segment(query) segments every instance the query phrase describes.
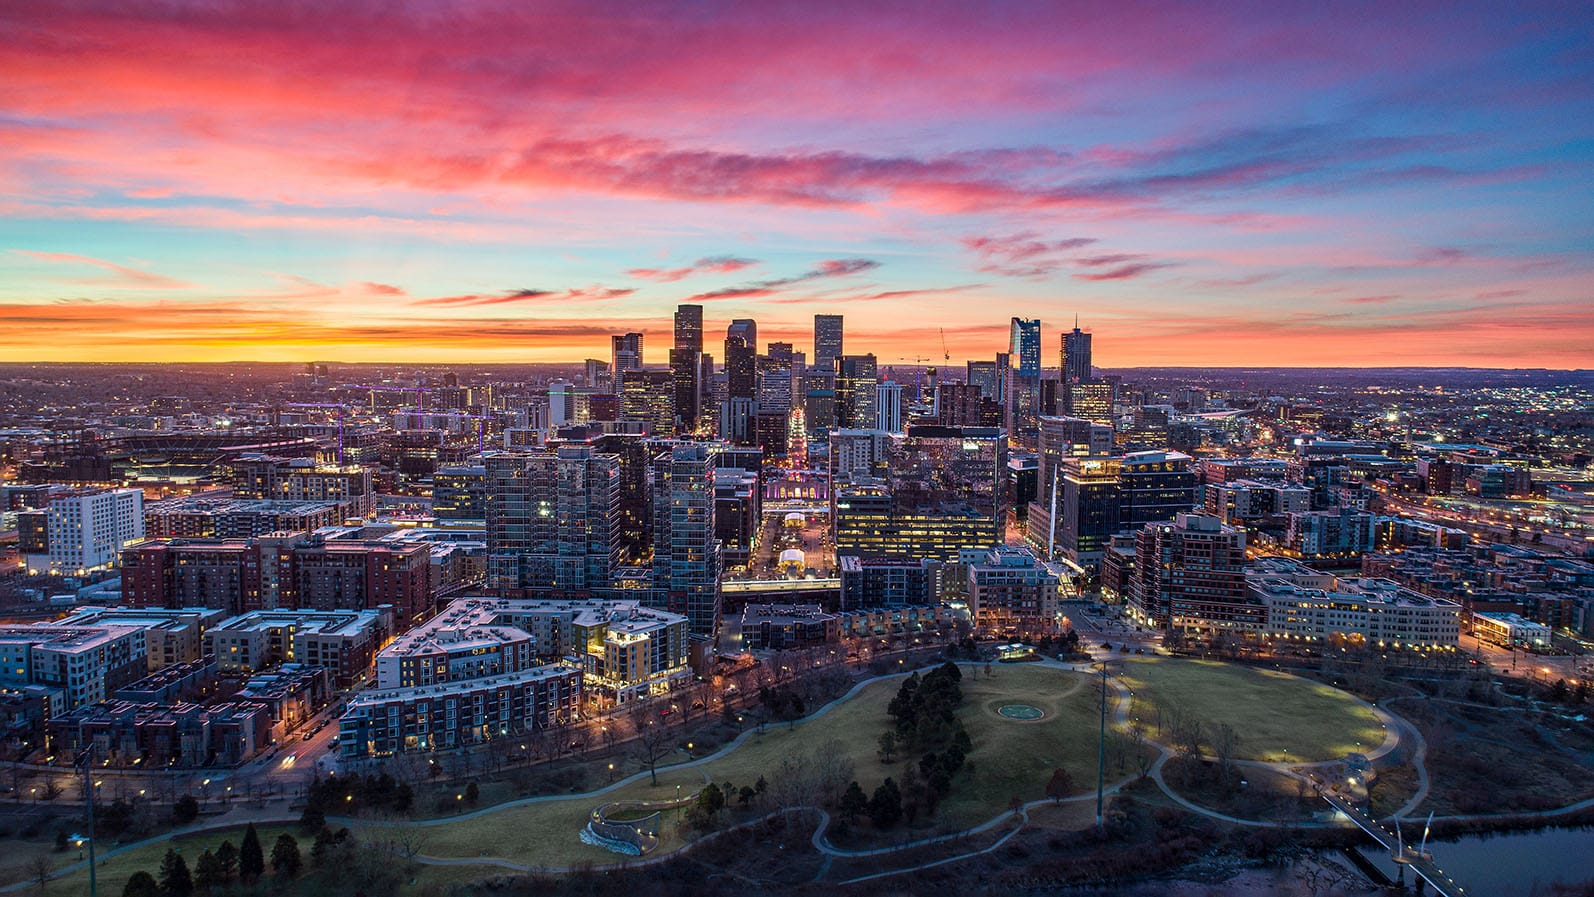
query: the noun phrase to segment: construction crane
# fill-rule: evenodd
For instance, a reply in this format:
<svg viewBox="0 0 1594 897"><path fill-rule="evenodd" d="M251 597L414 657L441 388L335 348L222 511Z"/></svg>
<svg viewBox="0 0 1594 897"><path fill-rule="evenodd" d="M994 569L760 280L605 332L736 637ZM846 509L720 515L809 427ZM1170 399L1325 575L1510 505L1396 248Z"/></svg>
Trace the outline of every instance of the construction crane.
<svg viewBox="0 0 1594 897"><path fill-rule="evenodd" d="M944 326L940 330L941 339L943 346L944 360L949 366L950 362L950 355L945 333Z"/></svg>
<svg viewBox="0 0 1594 897"><path fill-rule="evenodd" d="M929 357L921 356L914 356L912 357L899 357L899 361L910 361L920 366L916 368L915 387L916 401L923 402L923 379L924 371L922 364L933 359Z"/></svg>
<svg viewBox="0 0 1594 897"><path fill-rule="evenodd" d="M344 432L346 405L342 403L285 403L284 407L299 408L333 408L338 410L338 448L337 459L340 466L344 464L345 449Z"/></svg>

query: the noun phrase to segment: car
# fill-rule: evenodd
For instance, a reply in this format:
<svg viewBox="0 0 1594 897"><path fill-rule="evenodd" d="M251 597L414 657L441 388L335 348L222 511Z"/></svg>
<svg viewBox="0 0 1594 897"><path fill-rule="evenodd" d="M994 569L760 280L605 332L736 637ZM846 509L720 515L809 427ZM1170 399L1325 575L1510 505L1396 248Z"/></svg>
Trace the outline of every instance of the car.
<svg viewBox="0 0 1594 897"><path fill-rule="evenodd" d="M315 733L312 731L310 732L306 732L302 737L301 741L308 741L313 738Z"/></svg>

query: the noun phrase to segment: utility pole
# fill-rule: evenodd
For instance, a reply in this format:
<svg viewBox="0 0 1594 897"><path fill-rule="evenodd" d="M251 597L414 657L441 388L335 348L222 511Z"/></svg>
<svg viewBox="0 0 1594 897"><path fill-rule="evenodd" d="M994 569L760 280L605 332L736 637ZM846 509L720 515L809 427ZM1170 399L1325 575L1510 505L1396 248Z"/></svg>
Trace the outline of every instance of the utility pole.
<svg viewBox="0 0 1594 897"><path fill-rule="evenodd" d="M90 885L89 892L90 897L97 897L96 848L94 801L94 791L92 761L93 756L92 741L82 758L83 770L83 783L87 815L88 860Z"/></svg>
<svg viewBox="0 0 1594 897"><path fill-rule="evenodd" d="M1108 684L1108 672L1107 667L1108 661L1103 660L1101 670L1100 727L1100 733L1098 749L1098 781L1096 815L1096 825L1099 832L1104 826L1103 802L1104 792L1105 742L1106 698Z"/></svg>

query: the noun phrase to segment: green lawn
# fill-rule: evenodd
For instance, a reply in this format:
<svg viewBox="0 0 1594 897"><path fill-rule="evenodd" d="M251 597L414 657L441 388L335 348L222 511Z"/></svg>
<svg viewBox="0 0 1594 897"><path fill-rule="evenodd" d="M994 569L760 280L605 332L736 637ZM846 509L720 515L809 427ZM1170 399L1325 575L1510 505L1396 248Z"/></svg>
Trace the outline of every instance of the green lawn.
<svg viewBox="0 0 1594 897"><path fill-rule="evenodd" d="M886 709L901 680L875 682L816 721L772 725L725 756L694 768L660 768L656 786L645 778L599 797L577 796L510 808L419 830L419 852L436 857L496 857L539 867L618 862L619 856L579 842L578 834L596 804L615 800L669 799L694 792L707 780L741 786L772 775L784 758L813 753L825 746L851 759L856 780L870 793L887 775L900 778L912 755L884 765L877 757L877 739L890 725ZM967 764L934 818L890 832L891 840L965 828L986 821L1004 810L1012 798L1039 799L1054 767L1070 771L1078 794L1095 786L1098 715L1096 691L1084 675L1033 665L1000 665L991 678L966 666L961 684L965 698L959 714L974 744ZM1383 742L1382 726L1367 707L1339 690L1286 674L1194 659L1125 659L1118 674L1134 690L1136 714L1154 731L1154 706L1178 706L1209 725L1227 722L1241 732L1240 755L1250 759L1333 760L1350 751L1369 751ZM155 871L168 843L161 842L107 860L99 869L101 893L117 894L134 870ZM490 866L422 870L419 882L458 882L495 874ZM225 838L240 842L241 830L179 839L175 842L190 861ZM50 884L46 897L86 894L87 874L82 871ZM1045 712L1038 721L1010 720L995 711L1009 703L1028 704ZM358 837L375 841L393 836L386 824L363 821L354 826ZM673 811L661 827L661 851L680 847ZM267 851L283 828L260 829ZM1075 809L1067 805L1044 813L1072 818ZM849 843L867 844L870 834L865 825ZM1126 774L1117 767L1108 769L1109 782ZM674 762L686 759L684 750L672 756Z"/></svg>
<svg viewBox="0 0 1594 897"><path fill-rule="evenodd" d="M1384 742L1384 728L1370 708L1340 690L1295 676L1238 665L1191 659L1125 659L1115 672L1135 692L1135 712L1155 738L1155 707L1178 707L1210 726L1226 722L1242 735L1237 756L1248 759L1303 761L1339 759L1350 752L1369 752Z"/></svg>
<svg viewBox="0 0 1594 897"><path fill-rule="evenodd" d="M579 797L515 807L425 830L423 853L434 856L493 856L531 865L562 866L587 861L614 862L617 856L579 842L577 835L596 803L627 799L666 799L697 790L706 779L739 787L771 775L783 759L815 751L830 743L853 760L856 778L869 793L887 776L900 778L906 764L919 758L898 757L889 766L878 761L876 740L890 725L886 708L901 682L895 679L872 684L816 721L773 725L716 761L688 769L660 769L657 787L644 779L598 798ZM1035 666L997 666L993 679L964 668L962 718L973 742L972 773L961 773L933 820L921 820L918 829L962 829L1000 814L1014 795L1029 800L1041 798L1053 768L1068 768L1080 793L1093 785L1095 776L1097 707L1094 689L1078 674ZM1019 722L996 715L997 706L1022 702L1042 709L1046 715L1038 722ZM363 822L357 829L362 836L382 837L382 826ZM663 850L679 844L668 822L661 832Z"/></svg>
<svg viewBox="0 0 1594 897"><path fill-rule="evenodd" d="M158 876L160 862L168 847L176 847L186 860L191 871L199 855L206 849L214 850L223 840L231 840L236 847L241 843L244 831L240 829L198 834L192 836L165 840L101 860L97 865L97 886L101 895L120 895L128 878L138 871L143 870ZM68 876L51 881L43 893L47 897L79 897L88 893L89 876L86 870L80 870ZM287 832L299 840L301 851L307 861L312 839L306 837L295 827L261 826L257 831L268 859L273 844L281 833ZM62 855L68 861L77 861L77 850ZM36 894L40 893L35 887L25 893ZM268 867L267 881L272 877Z"/></svg>

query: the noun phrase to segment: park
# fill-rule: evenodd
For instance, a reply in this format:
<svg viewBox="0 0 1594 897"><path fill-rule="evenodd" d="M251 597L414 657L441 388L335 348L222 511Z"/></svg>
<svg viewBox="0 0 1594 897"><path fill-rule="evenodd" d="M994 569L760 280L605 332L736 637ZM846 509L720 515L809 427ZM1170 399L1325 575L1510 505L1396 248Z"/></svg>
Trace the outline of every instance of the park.
<svg viewBox="0 0 1594 897"><path fill-rule="evenodd" d="M755 797L730 803L722 826L835 801L837 788L855 781L868 794L889 776L900 780L917 757L884 755L880 737L892 724L887 710L905 675L871 678L803 719L750 725L734 741L713 753L697 757L686 739L657 764L656 776L642 771L595 792L525 797L447 816L419 819L328 818L333 826L347 826L361 843L375 844L418 864L414 882L443 883L526 870L554 870L635 861L580 839L596 807L630 801L674 803L711 784ZM1062 799L1094 802L1102 711L1099 676L1090 667L1048 663L963 664L958 717L972 746L945 799L929 814L882 832L865 826L843 833L832 823L824 843L839 853L897 848L986 825L1019 807ZM1113 660L1106 704L1109 756L1104 783L1111 788L1143 775L1160 753L1157 719L1178 715L1241 733L1234 756L1254 761L1323 762L1376 748L1386 740L1382 722L1365 703L1330 687L1290 675L1229 664L1169 658ZM155 869L169 845L194 856L239 832L211 830L101 852L100 893L117 894L134 871ZM650 859L662 858L706 834L684 824L681 809L664 810ZM50 882L44 894L86 894L87 872L80 867ZM293 830L308 844L291 819L257 820L264 838ZM1058 769L1066 771L1067 794L1049 788Z"/></svg>

